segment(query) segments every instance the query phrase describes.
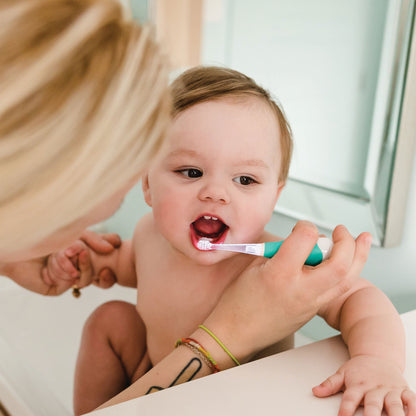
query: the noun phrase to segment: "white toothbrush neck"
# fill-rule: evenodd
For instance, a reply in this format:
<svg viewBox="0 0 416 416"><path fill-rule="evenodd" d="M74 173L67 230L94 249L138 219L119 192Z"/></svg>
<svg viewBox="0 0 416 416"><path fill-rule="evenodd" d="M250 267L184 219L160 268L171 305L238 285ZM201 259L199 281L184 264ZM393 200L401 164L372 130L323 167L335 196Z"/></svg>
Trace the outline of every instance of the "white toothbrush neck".
<svg viewBox="0 0 416 416"><path fill-rule="evenodd" d="M216 250L227 251L242 253L260 256L263 256L264 252L264 243L259 243L261 244L211 244L211 247Z"/></svg>

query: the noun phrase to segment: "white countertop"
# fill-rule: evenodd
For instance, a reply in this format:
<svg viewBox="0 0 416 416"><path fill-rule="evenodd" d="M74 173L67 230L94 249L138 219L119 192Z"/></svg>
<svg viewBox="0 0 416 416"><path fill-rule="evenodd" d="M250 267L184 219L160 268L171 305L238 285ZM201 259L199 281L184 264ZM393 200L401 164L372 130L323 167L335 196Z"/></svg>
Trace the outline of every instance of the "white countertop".
<svg viewBox="0 0 416 416"><path fill-rule="evenodd" d="M219 373L190 382L88 414L92 416L138 416L151 416L165 414L183 416L212 416L213 414L247 416L259 414L290 414L297 415L304 414L326 416L336 415L340 405L341 393L323 400L313 396L311 389L337 370L340 365L348 359L348 352L341 338L337 336L253 362ZM416 391L416 310L401 315L406 330L407 342L407 355L405 376L412 389ZM356 415L363 414L360 409Z"/></svg>

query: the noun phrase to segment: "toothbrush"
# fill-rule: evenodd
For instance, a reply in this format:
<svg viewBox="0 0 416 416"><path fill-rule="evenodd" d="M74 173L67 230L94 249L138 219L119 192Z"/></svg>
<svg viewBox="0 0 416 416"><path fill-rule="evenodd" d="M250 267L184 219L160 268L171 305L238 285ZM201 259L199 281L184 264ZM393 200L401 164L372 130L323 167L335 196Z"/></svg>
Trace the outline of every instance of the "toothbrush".
<svg viewBox="0 0 416 416"><path fill-rule="evenodd" d="M270 242L254 244L215 244L206 239L200 239L197 244L198 249L204 251L216 250L227 251L242 253L270 258L276 254L284 240L277 242ZM316 266L329 257L331 253L333 245L333 241L325 237L320 237L315 246L305 262L306 265Z"/></svg>

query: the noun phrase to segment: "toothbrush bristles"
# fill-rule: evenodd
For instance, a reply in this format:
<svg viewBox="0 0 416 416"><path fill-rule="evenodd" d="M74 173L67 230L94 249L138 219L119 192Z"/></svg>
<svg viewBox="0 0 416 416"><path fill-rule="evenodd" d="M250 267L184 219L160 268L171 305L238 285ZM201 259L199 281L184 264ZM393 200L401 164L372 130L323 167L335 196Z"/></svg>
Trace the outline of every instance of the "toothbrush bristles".
<svg viewBox="0 0 416 416"><path fill-rule="evenodd" d="M212 243L211 242L207 240L202 240L202 239L198 241L197 245L198 249L203 250L209 250L211 249Z"/></svg>

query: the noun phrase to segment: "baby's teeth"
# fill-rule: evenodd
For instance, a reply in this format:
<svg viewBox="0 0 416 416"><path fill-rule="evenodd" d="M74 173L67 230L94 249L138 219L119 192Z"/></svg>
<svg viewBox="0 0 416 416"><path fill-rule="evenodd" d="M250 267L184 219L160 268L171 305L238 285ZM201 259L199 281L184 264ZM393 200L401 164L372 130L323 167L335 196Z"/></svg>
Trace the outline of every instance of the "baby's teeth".
<svg viewBox="0 0 416 416"><path fill-rule="evenodd" d="M212 220L216 221L219 219L216 217L212 217L211 216Z"/></svg>
<svg viewBox="0 0 416 416"><path fill-rule="evenodd" d="M212 220L216 221L219 219L216 217L206 216L202 217L207 220Z"/></svg>
<svg viewBox="0 0 416 416"><path fill-rule="evenodd" d="M204 219L209 220L212 218L209 216L204 216Z"/></svg>

